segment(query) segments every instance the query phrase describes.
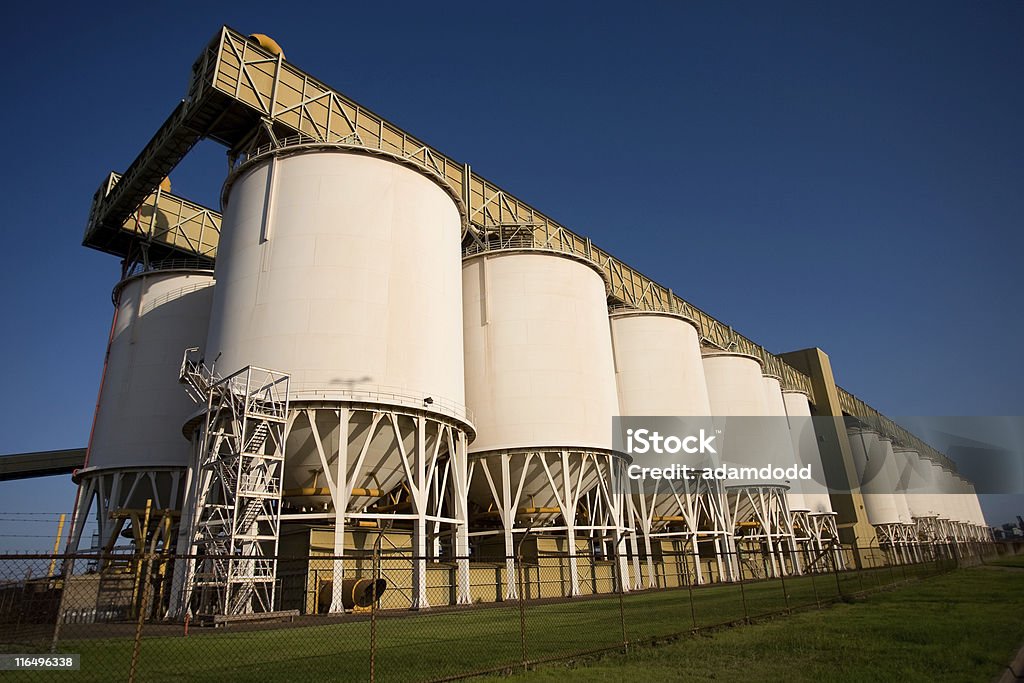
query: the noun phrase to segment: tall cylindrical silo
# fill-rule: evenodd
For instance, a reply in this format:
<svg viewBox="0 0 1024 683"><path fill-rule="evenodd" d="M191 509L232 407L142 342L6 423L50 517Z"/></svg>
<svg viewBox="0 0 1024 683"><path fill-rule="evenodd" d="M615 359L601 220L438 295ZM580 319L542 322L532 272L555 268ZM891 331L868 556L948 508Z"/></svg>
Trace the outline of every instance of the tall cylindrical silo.
<svg viewBox="0 0 1024 683"><path fill-rule="evenodd" d="M760 359L749 355L728 351L704 349L703 361L712 415L723 424L723 432L721 460L729 467L753 467L759 474L749 479L726 478L736 542L751 543L758 547L763 543L768 555L769 572L776 575L785 570L788 563L794 572L801 571L793 548L794 538L792 521L786 498L789 487L784 481L773 476L760 477L760 469L772 463L780 450L778 442L768 425L778 418L770 418ZM790 457L792 459L792 447L787 435Z"/></svg>
<svg viewBox="0 0 1024 683"><path fill-rule="evenodd" d="M212 271L170 268L150 270L126 278L114 289L115 312L86 467L76 473L80 491L71 547L77 547L89 507L94 504L100 531L101 547L115 541L127 514L143 510L150 499L153 510L178 510L182 504L182 487L191 449L181 430L182 422L197 409L179 384L178 375L185 348L199 346L206 337L214 288ZM115 511L120 513L116 521L110 517Z"/></svg>
<svg viewBox="0 0 1024 683"><path fill-rule="evenodd" d="M340 145L283 147L250 158L229 177L223 194L226 205L216 268L219 283L204 355L221 377L253 365L290 375L288 432L283 480L283 523L332 523L336 557L344 553L346 526L388 528L391 535L408 532L414 561L410 607L427 607L425 570L427 557L458 557L460 602L468 601L468 532L465 505L465 441L473 432L465 407L460 248L464 207L444 179L400 158ZM341 610L341 590L334 590L331 610ZM331 581L340 587L340 562Z"/></svg>
<svg viewBox="0 0 1024 683"><path fill-rule="evenodd" d="M809 400L805 392L797 390L784 390L783 396L790 423L793 442L798 464L802 466L811 465L812 480L800 482L805 506L812 514L830 514L834 513L822 470L822 462L813 423Z"/></svg>
<svg viewBox="0 0 1024 683"><path fill-rule="evenodd" d="M883 525L900 524L901 520L887 480L887 475L884 465L885 447L879 434L873 431L864 429L850 429L848 433L849 439L869 522L876 527Z"/></svg>
<svg viewBox="0 0 1024 683"><path fill-rule="evenodd" d="M798 465L802 467L810 466L811 478L800 482L804 505L808 511L808 518L814 541L819 551L830 545L836 549L839 539L835 513L832 507L827 485L824 478L823 468L808 395L802 391L788 389L783 391L783 397L789 422L794 451ZM837 556L841 552L836 550Z"/></svg>
<svg viewBox="0 0 1024 683"><path fill-rule="evenodd" d="M989 526L985 517L975 486L973 482L968 482L969 502L974 514L973 518L977 527L978 533L978 540L986 542L991 540L989 530Z"/></svg>
<svg viewBox="0 0 1024 683"><path fill-rule="evenodd" d="M766 425L771 433L771 442L779 445L774 448L777 461L772 464L786 469L798 463L789 428L788 413L779 378L772 375L764 375L762 381L768 418L778 418L766 421ZM797 479L788 480L789 489L786 495L790 511L809 512L802 490L801 482Z"/></svg>
<svg viewBox="0 0 1024 683"><path fill-rule="evenodd" d="M939 463L932 460L927 460L932 473L930 490L929 503L931 513L939 519L945 520L949 520L951 511L948 500L946 497L946 481L945 470Z"/></svg>
<svg viewBox="0 0 1024 683"><path fill-rule="evenodd" d="M891 439L882 438L879 445L884 449L882 462L885 472L884 485L886 492L891 492L901 524L911 524L911 516L904 492L900 485L902 471L901 464L905 461L896 455L896 449Z"/></svg>
<svg viewBox="0 0 1024 683"><path fill-rule="evenodd" d="M504 537L503 553L510 568L515 551L513 535L531 529L536 533L553 528L564 540L569 557L569 594L579 594L577 531L584 529L615 537L623 526L621 492L612 489L620 483L621 458L612 453L612 417L618 413L618 407L603 273L593 262L565 253L525 248L466 254L463 264L466 400L473 413L478 436L470 447L471 470L470 499L483 521L489 517L497 524L496 534ZM580 508L587 503L603 508L602 519L586 518ZM515 577L510 569L506 583L506 597L516 596Z"/></svg>
<svg viewBox="0 0 1024 683"><path fill-rule="evenodd" d="M625 417L666 416L685 418L709 417L711 413L701 355L698 331L695 321L670 313L619 310L611 313L610 320L620 415ZM712 544L717 561L719 577L723 580L733 575L728 556L730 530L723 487L719 481L699 479L694 480L630 480L631 494L628 504L635 528L644 536L648 587L657 586L653 563L652 535L666 542L681 539L694 555L695 582L704 583L704 573L700 560L700 542ZM709 464L702 455L679 453L672 462L700 470ZM711 421L689 419L684 421L690 430Z"/></svg>
<svg viewBox="0 0 1024 683"><path fill-rule="evenodd" d="M960 541L965 542L971 540L971 528L973 524L973 508L967 482L956 473L951 473L953 495L957 512L957 520L960 526Z"/></svg>
<svg viewBox="0 0 1024 683"><path fill-rule="evenodd" d="M900 555L901 559L908 562L917 561L918 546L916 536L916 530L907 500L904 480L906 476L907 458L900 452L901 446L893 444L891 440L884 440L883 444L885 448L884 463L886 474L886 482L887 490L891 491L899 516L901 525L896 529L901 546Z"/></svg>
<svg viewBox="0 0 1024 683"><path fill-rule="evenodd" d="M962 540L962 515L960 493L953 472L937 462L932 465L936 472L936 479L937 489L936 504L944 539L951 544L959 544Z"/></svg>

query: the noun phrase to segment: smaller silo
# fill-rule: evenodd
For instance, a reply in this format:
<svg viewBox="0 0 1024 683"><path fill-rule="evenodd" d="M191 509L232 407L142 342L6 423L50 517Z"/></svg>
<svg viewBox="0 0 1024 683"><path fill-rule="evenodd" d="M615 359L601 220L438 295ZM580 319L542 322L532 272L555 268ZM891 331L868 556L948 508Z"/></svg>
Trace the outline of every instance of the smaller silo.
<svg viewBox="0 0 1024 683"><path fill-rule="evenodd" d="M202 345L209 321L214 284L212 271L199 269L159 267L126 277L113 290L115 310L96 414L85 466L74 475L80 489L69 548L76 550L89 510L94 505L102 548L114 543L127 519L140 520L140 513L151 500L153 510L176 514L183 502L183 489L191 448L180 427L196 408L179 383L178 376L185 349ZM132 529L138 543L139 529Z"/></svg>
<svg viewBox="0 0 1024 683"><path fill-rule="evenodd" d="M828 547L837 547L839 539L835 513L832 507L827 485L824 478L823 467L808 396L804 391L786 389L783 393L797 464L810 467L811 478L800 482L803 502L808 512L808 518L814 543L819 552Z"/></svg>
<svg viewBox="0 0 1024 683"><path fill-rule="evenodd" d="M712 414L722 431L720 460L726 468L734 468L738 474L741 467L758 473L774 459L780 446L767 425L778 418L768 418L769 412L764 385L762 363L757 357L741 353L716 349L704 349L703 362ZM739 550L764 549L769 573L775 577L785 571L800 571L795 563L794 538L791 515L786 497L790 487L782 480L758 475L747 477L725 477L735 540ZM788 450L792 459L791 442Z"/></svg>
<svg viewBox="0 0 1024 683"><path fill-rule="evenodd" d="M654 425L658 416L677 418L673 423L684 429L704 425L710 428L710 406L701 355L697 324L688 318L672 313L618 309L611 312L610 319L620 413L624 417L646 417L637 424ZM657 585L654 557L656 548L690 554L696 583L704 583L706 579L700 549L713 558L721 581L732 578L734 571L730 558L732 528L729 524L724 487L718 480L630 479L629 507L635 529L643 538L647 566L646 583L649 588ZM671 457L672 463L700 470L708 464L701 454L680 453ZM642 463L638 455L633 464Z"/></svg>
<svg viewBox="0 0 1024 683"><path fill-rule="evenodd" d="M463 268L466 403L473 413L478 436L469 448L470 478L469 499L477 524L491 527L476 533L477 549L506 559L506 598L517 597L513 560L520 539L529 536L534 547L541 543L568 558L565 595L580 593L580 551L589 545L584 536L600 538L604 551L607 538L624 539L623 496L619 489L624 457L612 451L612 418L619 413L603 271L593 262L573 254L528 247L465 254ZM625 552L619 552L621 565L625 565ZM621 550L625 540L615 541Z"/></svg>
<svg viewBox="0 0 1024 683"><path fill-rule="evenodd" d="M897 558L902 540L903 531L900 513L893 495L894 488L889 479L886 463L886 454L891 452L891 441L874 431L862 428L852 428L847 431L869 523L874 527L880 546L893 553Z"/></svg>

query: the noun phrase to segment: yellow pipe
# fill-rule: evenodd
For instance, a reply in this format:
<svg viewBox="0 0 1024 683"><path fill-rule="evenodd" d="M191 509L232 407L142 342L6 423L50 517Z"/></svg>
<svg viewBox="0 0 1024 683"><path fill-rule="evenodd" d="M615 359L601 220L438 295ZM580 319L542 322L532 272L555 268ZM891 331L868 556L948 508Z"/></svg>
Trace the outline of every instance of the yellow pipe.
<svg viewBox="0 0 1024 683"><path fill-rule="evenodd" d="M284 497L331 496L330 489L323 487L302 487L300 488L284 489L282 496ZM380 497L384 495L384 491L377 489L355 488L351 491L353 496L359 496Z"/></svg>

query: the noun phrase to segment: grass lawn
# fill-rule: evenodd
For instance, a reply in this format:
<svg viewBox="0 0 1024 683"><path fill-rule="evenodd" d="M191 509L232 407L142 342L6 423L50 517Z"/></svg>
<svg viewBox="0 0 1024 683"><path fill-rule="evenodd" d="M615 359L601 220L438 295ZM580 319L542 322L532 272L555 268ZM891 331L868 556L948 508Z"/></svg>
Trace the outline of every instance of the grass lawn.
<svg viewBox="0 0 1024 683"><path fill-rule="evenodd" d="M987 560L986 562L991 565L1015 567L1024 569L1024 554L1003 557L993 560Z"/></svg>
<svg viewBox="0 0 1024 683"><path fill-rule="evenodd" d="M1024 574L980 567L962 570L845 604L700 636L683 638L665 646L636 648L628 655L609 655L577 665L551 664L517 676L512 680L553 681L570 679L593 681L722 680L853 681L990 681L1002 670L1024 639Z"/></svg>
<svg viewBox="0 0 1024 683"><path fill-rule="evenodd" d="M1024 571L983 568L912 581L935 572L932 566L919 566L696 588L691 592L684 589L629 593L621 597L606 596L553 603L525 604L526 658L532 662L622 646L624 636L632 643L687 635L670 645L634 648L629 656L611 655L578 669L552 663L525 676L538 680L560 680L568 674L595 680L680 680L685 674L698 678L783 677L794 680L888 680L897 675L907 680L967 680L992 677L1024 637ZM290 626L222 631L195 629L187 639L176 629L153 628L144 634L138 668L140 681L369 680L370 622L348 618L332 623L314 619ZM379 681L412 681L520 666L523 658L518 602L457 610L382 615L377 621L375 670ZM131 641L123 627L118 637L103 637L104 624L94 626L97 637L65 638L59 650L83 655L81 672L61 675L70 680L125 680L129 669ZM690 637L689 631L779 612L789 608L809 608L767 623L724 629L711 636ZM816 604L909 580L897 590L870 597L865 601L817 610ZM19 681L18 673L4 676Z"/></svg>

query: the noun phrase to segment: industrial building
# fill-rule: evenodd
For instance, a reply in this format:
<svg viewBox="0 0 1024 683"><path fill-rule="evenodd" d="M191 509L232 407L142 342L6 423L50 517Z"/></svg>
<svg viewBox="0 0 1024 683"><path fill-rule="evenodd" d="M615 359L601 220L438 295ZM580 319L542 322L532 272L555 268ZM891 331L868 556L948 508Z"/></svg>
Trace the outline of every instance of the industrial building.
<svg viewBox="0 0 1024 683"><path fill-rule="evenodd" d="M167 577L166 615L250 613L293 607L306 611L342 611L342 581L363 570L352 558L382 542L407 560L407 588L388 605L416 609L431 607L431 587L447 587L450 604L519 597L512 561L565 562L560 584L530 587L531 597L614 590L614 576L626 577L622 590L819 571L823 557L836 564L865 562L838 549L851 544L898 564L956 555L991 538L973 488L945 456L835 384L828 357L816 348L775 355L506 191L292 65L274 40L223 28L200 53L185 98L122 174L111 173L94 196L83 244L123 260L97 412L84 466L74 473L80 489L68 548L86 548L81 529L91 515L99 522L98 549L111 551L126 533L138 547L189 556L172 564ZM744 480L663 482L651 490L627 478L628 456L614 446L614 416L764 417L765 461L802 463L824 472L825 481ZM201 138L225 145L230 163L219 212L174 195L166 177ZM278 558L331 557L331 570L317 569ZM736 561L737 548L764 561L756 569ZM329 601L319 600L321 581L331 586Z"/></svg>

